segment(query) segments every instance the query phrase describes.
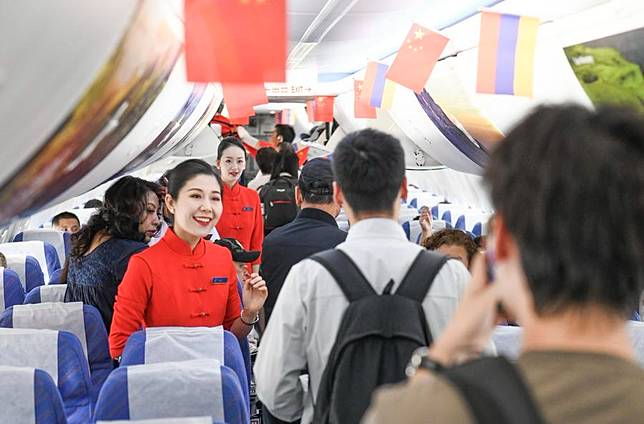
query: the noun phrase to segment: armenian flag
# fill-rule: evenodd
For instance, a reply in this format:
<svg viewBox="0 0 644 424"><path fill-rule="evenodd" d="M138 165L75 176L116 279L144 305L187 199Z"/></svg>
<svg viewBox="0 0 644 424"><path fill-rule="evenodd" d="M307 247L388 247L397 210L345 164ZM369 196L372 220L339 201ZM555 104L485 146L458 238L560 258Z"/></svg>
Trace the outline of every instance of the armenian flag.
<svg viewBox="0 0 644 424"><path fill-rule="evenodd" d="M480 41L478 55L477 93L506 94L531 97L533 92L534 55L539 22L538 18L485 11L481 13Z"/></svg>

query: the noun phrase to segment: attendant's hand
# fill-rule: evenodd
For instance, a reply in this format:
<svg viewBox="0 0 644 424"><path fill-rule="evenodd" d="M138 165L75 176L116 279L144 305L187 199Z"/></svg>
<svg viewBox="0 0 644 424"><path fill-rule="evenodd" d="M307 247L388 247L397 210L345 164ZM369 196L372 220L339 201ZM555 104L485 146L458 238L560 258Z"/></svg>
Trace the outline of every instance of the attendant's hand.
<svg viewBox="0 0 644 424"><path fill-rule="evenodd" d="M465 291L463 300L443 333L433 344L430 348L429 355L432 359L444 365L448 366L479 356L488 343L496 324L498 317L498 305L500 301L499 288L496 284L488 284L486 274L486 263L484 254L477 254L472 265L472 277L468 286Z"/></svg>
<svg viewBox="0 0 644 424"><path fill-rule="evenodd" d="M256 273L252 273L243 283L243 303L245 311L251 313L255 316L260 311L263 306L268 294L266 283L261 276Z"/></svg>

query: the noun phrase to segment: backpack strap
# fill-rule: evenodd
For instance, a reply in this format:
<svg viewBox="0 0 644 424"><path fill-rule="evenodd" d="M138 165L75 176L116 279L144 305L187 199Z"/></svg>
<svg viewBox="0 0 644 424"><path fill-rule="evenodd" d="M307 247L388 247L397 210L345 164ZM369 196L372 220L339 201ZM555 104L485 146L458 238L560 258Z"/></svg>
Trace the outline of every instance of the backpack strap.
<svg viewBox="0 0 644 424"><path fill-rule="evenodd" d="M531 424L541 424L545 422L530 392L518 370L503 357L491 357L472 361L462 365L445 370L442 374L456 387L469 406L471 412L478 424L510 424L514 423Z"/></svg>
<svg viewBox="0 0 644 424"><path fill-rule="evenodd" d="M349 302L352 302L366 296L377 295L375 291L353 260L345 253L339 249L331 249L315 254L309 258L321 264L331 274Z"/></svg>
<svg viewBox="0 0 644 424"><path fill-rule="evenodd" d="M403 296L422 303L433 283L436 276L448 259L446 256L433 252L422 250L417 256L407 272L395 294Z"/></svg>

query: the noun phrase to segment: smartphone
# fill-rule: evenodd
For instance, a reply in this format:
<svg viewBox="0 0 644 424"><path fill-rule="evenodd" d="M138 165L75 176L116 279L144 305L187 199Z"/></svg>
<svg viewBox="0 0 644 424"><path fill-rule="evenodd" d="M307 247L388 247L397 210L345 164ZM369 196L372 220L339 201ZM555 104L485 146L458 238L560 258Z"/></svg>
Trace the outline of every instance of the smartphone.
<svg viewBox="0 0 644 424"><path fill-rule="evenodd" d="M495 276L494 270L495 262L495 252L493 248L489 242L485 251L486 263L487 284L490 284L494 282Z"/></svg>

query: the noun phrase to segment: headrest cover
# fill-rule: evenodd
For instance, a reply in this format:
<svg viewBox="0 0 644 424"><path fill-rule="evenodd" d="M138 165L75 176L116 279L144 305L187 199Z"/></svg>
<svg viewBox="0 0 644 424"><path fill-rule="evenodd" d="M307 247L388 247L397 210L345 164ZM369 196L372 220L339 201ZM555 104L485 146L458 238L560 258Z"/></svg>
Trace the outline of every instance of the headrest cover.
<svg viewBox="0 0 644 424"><path fill-rule="evenodd" d="M206 327L160 327L146 328L145 357L145 364L191 360L196 359L216 359L223 362L224 356L224 339L223 326L210 328Z"/></svg>
<svg viewBox="0 0 644 424"><path fill-rule="evenodd" d="M0 360L3 365L16 366L27 366L41 369L48 373L56 383L58 380L58 331L46 330L23 329L7 328L0 328ZM0 422L6 422L1 419Z"/></svg>
<svg viewBox="0 0 644 424"><path fill-rule="evenodd" d="M0 422L4 423L21 424L33 424L35 420L34 385L35 372L34 368L20 367L0 366L0 381L4 382L0 386Z"/></svg>

